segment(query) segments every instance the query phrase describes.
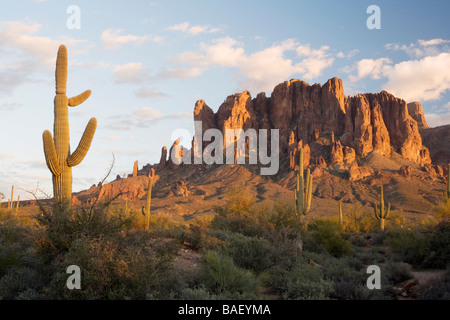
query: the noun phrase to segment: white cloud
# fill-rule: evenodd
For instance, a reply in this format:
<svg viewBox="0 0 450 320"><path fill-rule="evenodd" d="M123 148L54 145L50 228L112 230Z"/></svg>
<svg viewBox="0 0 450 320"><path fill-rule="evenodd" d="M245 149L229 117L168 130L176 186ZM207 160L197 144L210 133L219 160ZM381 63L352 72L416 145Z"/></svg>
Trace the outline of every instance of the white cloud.
<svg viewBox="0 0 450 320"><path fill-rule="evenodd" d="M256 52L246 53L243 44L230 37L225 37L206 43L202 42L199 46L199 50L184 52L167 62L179 65L187 65L189 68L175 68L172 74L181 77L183 71L192 76L198 76L211 67L233 68L237 77L241 79L240 87L256 92L271 90L277 84L296 74L301 74L303 79L311 79L320 75L325 68L333 64L334 59L328 55L329 46L323 46L318 49L311 48L310 45L301 45L293 39L289 39ZM285 57L289 53L295 53L292 59ZM166 76L171 74L164 70Z"/></svg>
<svg viewBox="0 0 450 320"><path fill-rule="evenodd" d="M386 90L408 101L424 101L440 99L443 94L450 89L450 53L442 53L437 56L431 56L418 60L405 61L394 65L387 73L388 81L384 86Z"/></svg>
<svg viewBox="0 0 450 320"><path fill-rule="evenodd" d="M153 109L149 107L141 107L143 108L135 109L133 112L133 114L137 116L140 119L144 121L153 120L162 117L163 115L160 111Z"/></svg>
<svg viewBox="0 0 450 320"><path fill-rule="evenodd" d="M428 56L434 56L438 55L443 52L450 52L450 48L446 44L450 43L450 40L441 39L439 38L428 40L418 40L414 43L411 43L408 45L403 44L389 43L384 46L388 50L398 51L402 51L412 58L419 59Z"/></svg>
<svg viewBox="0 0 450 320"><path fill-rule="evenodd" d="M356 70L356 74L349 75L349 81L354 82L367 77L374 79L387 79L387 82L383 85L383 89L407 101L422 101L437 100L441 98L444 93L450 90L450 60L450 53L442 53L436 56L428 56L421 59L403 61L395 64L389 58L369 59L363 59L357 62L355 66L343 69L342 70L350 73Z"/></svg>
<svg viewBox="0 0 450 320"><path fill-rule="evenodd" d="M379 79L383 76L385 76L392 67L392 61L388 58L380 58L375 60L373 59L363 59L357 62L355 68L350 68L346 71L353 71L353 69L356 69L358 75L350 75L348 79L352 82L355 82L359 80L368 76L373 79Z"/></svg>
<svg viewBox="0 0 450 320"><path fill-rule="evenodd" d="M182 32L191 35L195 35L202 34L215 33L220 31L222 29L218 28L214 28L208 25L192 25L188 22L184 22L179 24L171 26L168 27L167 30L176 31Z"/></svg>
<svg viewBox="0 0 450 320"><path fill-rule="evenodd" d="M54 72L54 65L57 51L60 44L64 43L70 50L71 57L81 52L76 46L83 41L67 37L58 40L35 35L43 27L39 24L27 20L25 21L6 21L0 22L0 91L10 92L15 88L23 83L30 81L36 81L35 76L37 72L43 72L48 74L50 71Z"/></svg>
<svg viewBox="0 0 450 320"><path fill-rule="evenodd" d="M114 79L118 83L139 83L143 81L147 77L149 72L148 72L147 68L143 67L142 63L127 63L129 64L115 66L112 71Z"/></svg>
<svg viewBox="0 0 450 320"><path fill-rule="evenodd" d="M148 107L143 107L141 108L135 108L131 114L110 116L109 118L114 121L106 126L110 129L117 130L132 130L138 128L148 128L155 124L158 121L173 119L186 118L192 118L192 113L187 112L165 115L161 112L159 110Z"/></svg>
<svg viewBox="0 0 450 320"><path fill-rule="evenodd" d="M438 45L450 42L450 40L446 40L438 38L434 39L428 40L418 40L419 45L424 46L431 46Z"/></svg>
<svg viewBox="0 0 450 320"><path fill-rule="evenodd" d="M360 52L360 50L358 49L352 49L354 50L350 50L346 55L344 52L340 51L336 54L336 57L339 58L345 58L349 59L356 55L356 54Z"/></svg>
<svg viewBox="0 0 450 320"><path fill-rule="evenodd" d="M104 30L101 35L102 45L103 49L108 50L118 49L119 48L126 44L140 45L145 42L152 41L158 43L163 43L163 38L159 36L149 35L145 35L139 36L130 34L126 35L123 35L123 29L113 29L109 28L111 29Z"/></svg>
<svg viewBox="0 0 450 320"><path fill-rule="evenodd" d="M137 97L145 99L146 98L163 98L168 96L168 95L164 93L157 90L146 88L140 88L134 91L134 92Z"/></svg>

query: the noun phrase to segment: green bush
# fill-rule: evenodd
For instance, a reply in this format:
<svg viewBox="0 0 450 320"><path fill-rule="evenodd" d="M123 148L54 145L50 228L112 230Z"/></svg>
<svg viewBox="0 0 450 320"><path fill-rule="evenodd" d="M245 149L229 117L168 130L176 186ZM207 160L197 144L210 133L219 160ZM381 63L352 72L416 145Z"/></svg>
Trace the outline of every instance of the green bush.
<svg viewBox="0 0 450 320"><path fill-rule="evenodd" d="M280 295L281 298L287 300L321 300L328 299L332 293L332 283L324 279L323 274L321 269L307 264L294 267L293 269L289 270L277 267L270 269L264 277L264 281L271 290Z"/></svg>
<svg viewBox="0 0 450 320"><path fill-rule="evenodd" d="M379 222L375 218L372 212L372 208L367 209L363 209L361 205L357 204L357 205L352 206L351 210L347 211L348 212L344 211L343 223L342 227L344 231L354 233L366 233L374 231L379 229Z"/></svg>
<svg viewBox="0 0 450 320"><path fill-rule="evenodd" d="M308 229L311 234L313 239L320 243L331 255L338 257L345 255L348 255L352 253L352 247L350 241L344 238L344 235L339 225L335 222L329 219L317 219L308 225Z"/></svg>
<svg viewBox="0 0 450 320"><path fill-rule="evenodd" d="M173 284L172 288L163 290L162 284L172 275L170 264L170 251L166 249L159 251L156 242L150 239L149 234L141 233L132 237L120 236L108 239L102 237L92 238L80 238L74 241L68 251L61 260L56 262L56 267L59 271L54 274L48 292L49 298L78 299L144 299L149 295L155 297L172 296L177 290L178 284ZM68 277L65 271L69 265L79 265L82 275L81 290L67 290L65 283Z"/></svg>
<svg viewBox="0 0 450 320"><path fill-rule="evenodd" d="M450 260L450 222L443 221L440 224L419 228L403 230L398 229L389 231L387 234L386 242L393 251L401 256L405 262L409 263L416 267L423 268L445 268Z"/></svg>
<svg viewBox="0 0 450 320"><path fill-rule="evenodd" d="M212 250L210 250L205 253L204 259L199 272L199 281L206 289L215 294L222 294L226 292L233 293L247 294L255 291L258 283L254 275L250 271L237 267L232 258L228 256Z"/></svg>
<svg viewBox="0 0 450 320"><path fill-rule="evenodd" d="M412 278L412 274L410 272L409 265L405 263L399 262L389 262L381 267L387 278L387 279L390 283L397 284L409 279Z"/></svg>
<svg viewBox="0 0 450 320"><path fill-rule="evenodd" d="M224 250L231 257L232 257L237 266L247 269L249 269L256 273L259 273L271 267L275 262L273 258L277 249L267 240L263 238L253 237L249 237L239 234L234 234L228 238L226 246Z"/></svg>

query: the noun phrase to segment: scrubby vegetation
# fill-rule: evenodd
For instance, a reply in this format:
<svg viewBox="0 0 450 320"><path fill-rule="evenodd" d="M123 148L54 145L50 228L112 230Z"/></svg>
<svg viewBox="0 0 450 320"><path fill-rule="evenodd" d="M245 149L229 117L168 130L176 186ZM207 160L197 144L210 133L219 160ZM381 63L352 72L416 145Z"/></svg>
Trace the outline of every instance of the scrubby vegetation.
<svg viewBox="0 0 450 320"><path fill-rule="evenodd" d="M150 216L149 230L144 230L146 222L140 210L131 209L121 203L76 208L62 205L41 207L39 215L28 217L4 208L0 209L0 299L352 299L395 299L398 293L396 287L400 283L411 278L411 268L436 268L449 270L450 238L450 200L446 200L436 208L435 218L416 224L405 225L401 212L392 211L384 231L380 230L379 223L372 214L357 206L344 214L341 222L338 217L314 219L305 222L304 217L296 216L294 204L278 203L274 205L258 204L244 190L237 190L228 195L226 203L215 209L215 215L199 216L186 220L178 216ZM450 271L439 281L433 282L419 294L418 299L450 299ZM197 268L183 269L175 261L182 248L201 256ZM69 265L79 265L82 274L81 289L70 290L65 286L69 275L66 270ZM368 265L378 265L381 270L381 289L370 290L366 287Z"/></svg>

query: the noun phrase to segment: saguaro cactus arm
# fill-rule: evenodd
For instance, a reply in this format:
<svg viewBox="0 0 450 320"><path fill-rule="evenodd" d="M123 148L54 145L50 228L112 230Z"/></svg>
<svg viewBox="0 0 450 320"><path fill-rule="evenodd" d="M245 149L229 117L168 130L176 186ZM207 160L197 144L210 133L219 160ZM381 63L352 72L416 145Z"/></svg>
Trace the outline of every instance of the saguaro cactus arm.
<svg viewBox="0 0 450 320"><path fill-rule="evenodd" d="M49 169L52 173L53 175L58 176L61 174L61 168L58 162L58 159L54 143L51 132L49 130L45 130L43 134L44 153L45 155L46 162Z"/></svg>
<svg viewBox="0 0 450 320"><path fill-rule="evenodd" d="M94 136L97 124L97 121L95 117L91 118L86 127L77 149L67 158L67 165L70 167L78 165L83 160L87 153L90 147L92 140Z"/></svg>
<svg viewBox="0 0 450 320"><path fill-rule="evenodd" d="M77 106L87 100L91 94L91 90L86 90L86 91L76 96L69 98L68 103L69 106L73 107Z"/></svg>

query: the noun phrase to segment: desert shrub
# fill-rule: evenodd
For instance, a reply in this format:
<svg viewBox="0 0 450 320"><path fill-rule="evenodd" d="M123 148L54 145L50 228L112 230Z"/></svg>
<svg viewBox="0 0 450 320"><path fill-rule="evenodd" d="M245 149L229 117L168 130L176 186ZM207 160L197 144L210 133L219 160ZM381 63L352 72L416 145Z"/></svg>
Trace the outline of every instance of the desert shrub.
<svg viewBox="0 0 450 320"><path fill-rule="evenodd" d="M386 259L385 253L383 248L375 246L371 247L365 248L355 248L354 251L354 256L362 263L366 265L378 264L383 263L387 260Z"/></svg>
<svg viewBox="0 0 450 320"><path fill-rule="evenodd" d="M50 270L45 266L42 260L36 253L34 246L34 242L36 230L30 225L24 225L22 220L18 219L15 215L0 209L0 299L34 299L39 297L40 292L47 282L47 278Z"/></svg>
<svg viewBox="0 0 450 320"><path fill-rule="evenodd" d="M271 290L280 295L281 298L287 300L319 300L328 299L332 292L332 283L324 279L322 271L320 268L306 264L296 266L292 269L288 270L283 268L275 267L267 271L267 272L264 276L264 282Z"/></svg>
<svg viewBox="0 0 450 320"><path fill-rule="evenodd" d="M30 234L33 230L31 228L22 224L5 210L1 209L0 216L0 278L12 267L18 267L24 264L26 258L32 249L32 244Z"/></svg>
<svg viewBox="0 0 450 320"><path fill-rule="evenodd" d="M379 227L378 220L376 220L373 214L373 209L371 208L367 209L363 209L361 205L357 204L352 206L351 210L344 212L343 223L343 228L346 232L357 233L367 233L378 229Z"/></svg>
<svg viewBox="0 0 450 320"><path fill-rule="evenodd" d="M0 278L0 300L25 299L27 300L32 299L40 299L40 292L45 284L45 275L41 273L39 269L36 268L20 266L21 267L11 268L4 276Z"/></svg>
<svg viewBox="0 0 450 320"><path fill-rule="evenodd" d="M129 220L120 214L115 215L108 212L109 207L101 204L96 206L75 208L69 207L67 203L61 202L55 204L50 208L46 209L41 207L40 212L36 219L44 229L44 233L38 241L39 245L39 250L47 259L51 259L61 253L66 252L70 249L72 242L83 237L93 238L101 236L104 237L112 236L122 231L127 230Z"/></svg>
<svg viewBox="0 0 450 320"><path fill-rule="evenodd" d="M387 233L386 243L391 247L393 251L401 256L405 262L412 264L416 267L429 268L445 268L450 258L450 223L445 221L436 225L420 228L404 230L392 230Z"/></svg>
<svg viewBox="0 0 450 320"><path fill-rule="evenodd" d="M334 256L341 257L339 256L347 255L352 253L352 247L350 241L344 238L344 235L339 225L335 222L328 219L317 219L308 225L308 229L311 234L313 239L320 243L325 249L328 252Z"/></svg>
<svg viewBox="0 0 450 320"><path fill-rule="evenodd" d="M258 282L255 276L250 271L240 268L236 265L231 257L212 250L210 250L205 253L204 260L200 268L199 275L199 283L214 294L223 294L226 292L230 293L247 294L254 292L257 286Z"/></svg>
<svg viewBox="0 0 450 320"><path fill-rule="evenodd" d="M284 228L289 228L295 230L304 230L305 226L303 220L296 216L295 209L294 205L290 203L276 202L272 211L269 217L269 221L274 227L274 228L278 230Z"/></svg>
<svg viewBox="0 0 450 320"><path fill-rule="evenodd" d="M446 272L441 279L434 279L429 282L425 288L423 288L418 297L419 300L450 300L450 266L448 266Z"/></svg>
<svg viewBox="0 0 450 320"><path fill-rule="evenodd" d="M442 221L449 221L450 217L450 198L447 198L443 197L445 198L434 207L435 218L438 223Z"/></svg>
<svg viewBox="0 0 450 320"><path fill-rule="evenodd" d="M227 239L227 244L224 250L230 257L232 257L237 266L251 270L256 273L259 273L271 267L274 263L273 259L275 251L277 250L269 241L263 238L253 237L249 237L239 234L234 234Z"/></svg>
<svg viewBox="0 0 450 320"><path fill-rule="evenodd" d="M54 274L48 290L48 298L65 299L144 299L149 295L155 297L172 296L171 290L176 291L178 284L173 284L170 289L162 285L168 278L172 280L177 278L170 278L171 272L169 252L166 248L158 251L158 245L145 232L132 237L120 236L108 239L103 237L91 238L86 237L75 240L66 254L59 260L55 262L55 268L60 271ZM79 266L82 274L80 290L67 290L65 283L68 276L65 271L70 264Z"/></svg>
<svg viewBox="0 0 450 320"><path fill-rule="evenodd" d="M412 274L410 273L410 269L408 264L400 262L392 262L390 261L381 267L383 272L390 283L397 284L404 281L409 279L412 278Z"/></svg>
<svg viewBox="0 0 450 320"><path fill-rule="evenodd" d="M403 212L398 210L391 210L388 218L386 221L385 229L388 230L394 228L404 228L405 226L405 220Z"/></svg>

